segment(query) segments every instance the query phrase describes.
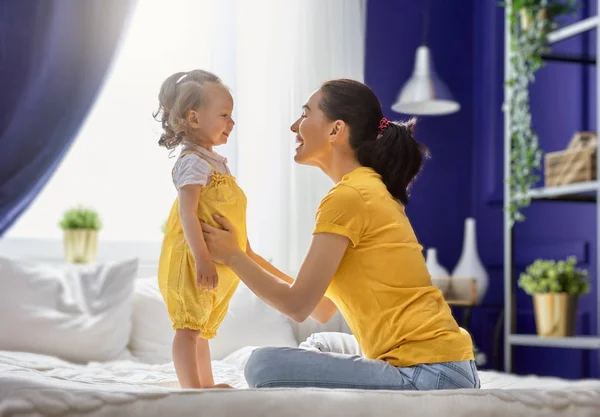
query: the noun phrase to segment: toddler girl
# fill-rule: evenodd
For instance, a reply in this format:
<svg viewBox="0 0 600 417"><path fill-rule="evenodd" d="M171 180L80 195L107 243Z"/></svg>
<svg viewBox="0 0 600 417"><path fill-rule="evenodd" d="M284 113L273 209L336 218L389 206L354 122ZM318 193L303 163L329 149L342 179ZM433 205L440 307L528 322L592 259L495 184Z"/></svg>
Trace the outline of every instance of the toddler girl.
<svg viewBox="0 0 600 417"><path fill-rule="evenodd" d="M175 330L173 345L173 359L180 386L186 388L230 387L225 384L214 385L208 340L214 337L227 312L229 302L240 280L228 267L212 262L203 237L200 221L216 226L213 216L218 215L229 219L236 229L240 247L245 251L247 243L246 222L246 198L228 169L226 159L213 152L213 147L226 143L235 123L232 118L233 100L227 88L216 75L203 70L175 73L164 81L159 94L159 109L155 115L159 116L164 130L158 144L171 150L182 144L182 149L173 169L172 178L178 193L167 221L160 259L158 275L159 285Z"/></svg>

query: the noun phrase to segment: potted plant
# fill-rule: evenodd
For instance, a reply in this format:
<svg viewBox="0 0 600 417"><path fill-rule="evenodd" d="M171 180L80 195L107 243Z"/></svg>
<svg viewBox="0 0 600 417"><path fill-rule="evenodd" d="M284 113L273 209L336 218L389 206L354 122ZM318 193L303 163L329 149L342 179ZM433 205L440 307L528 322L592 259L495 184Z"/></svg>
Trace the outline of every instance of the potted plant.
<svg viewBox="0 0 600 417"><path fill-rule="evenodd" d="M542 55L549 52L548 34L558 27L558 19L562 16L575 12L580 3L576 0L512 0L510 4L510 26L505 30L510 30L511 36L509 74L507 85L510 89L505 102L504 111L508 112L511 122L511 155L510 162L511 166L510 187L511 200L509 206L511 226L517 221L524 221L524 216L521 211L531 203L527 195L528 191L537 184L539 177L537 173L541 167L542 152L539 147L537 134L532 127L530 110L529 85L535 81L535 72L543 66Z"/></svg>
<svg viewBox="0 0 600 417"><path fill-rule="evenodd" d="M576 257L570 257L560 261L538 259L528 266L525 272L520 275L518 285L528 294L533 296L536 327L538 335L542 337L560 337L573 336L575 327L577 307L579 297L586 294L590 291L590 286L587 271L576 267Z"/></svg>
<svg viewBox="0 0 600 417"><path fill-rule="evenodd" d="M65 256L68 263L86 263L95 261L97 248L98 232L102 226L100 218L97 212L91 209L79 206L70 209L65 212L62 219L59 224L64 233L64 242Z"/></svg>

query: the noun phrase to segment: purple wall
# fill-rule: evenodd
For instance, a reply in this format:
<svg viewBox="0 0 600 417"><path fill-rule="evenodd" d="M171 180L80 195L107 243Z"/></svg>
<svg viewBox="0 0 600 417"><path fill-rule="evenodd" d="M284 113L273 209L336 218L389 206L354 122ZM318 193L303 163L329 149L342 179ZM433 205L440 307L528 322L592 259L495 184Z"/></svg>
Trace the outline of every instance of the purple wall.
<svg viewBox="0 0 600 417"><path fill-rule="evenodd" d="M503 304L502 241L503 116L501 109L503 90L504 11L496 1L460 0L431 0L428 40L437 70L463 108L456 114L438 117L422 117L417 130L418 139L430 146L432 158L415 186L413 198L407 209L417 233L424 246L438 248L440 262L452 271L461 252L464 217L473 216L477 219L479 252L490 274L490 286L483 305L472 310L471 330L477 344L488 356L488 367L494 367L495 344L498 350L497 363L502 364L502 341L494 343L493 332ZM366 81L380 97L387 118L403 118L390 109L402 84L412 73L415 49L421 43L423 2L411 0L368 1L366 60ZM558 63L550 63L540 71L531 92L534 123L544 151L562 150L576 130L595 129L595 67ZM596 231L595 204L535 202L526 212L527 221L515 227L515 260L519 270L536 257L564 257L575 253L595 275ZM597 354L591 352L542 348L520 347L514 349L514 372L555 375L572 378L598 376ZM535 333L531 298L518 289L518 332ZM581 299L579 334L595 334L595 292ZM596 52L593 36L586 35L560 43L554 50L564 52ZM582 11L584 16L596 14L596 10L585 1Z"/></svg>
<svg viewBox="0 0 600 417"><path fill-rule="evenodd" d="M473 126L472 122L473 98L472 65L473 51L472 38L473 28L472 9L474 0L456 0L462 7L443 6L430 14L429 43L437 69L444 77L462 107L461 111L453 115L441 117L422 117L417 124L416 137L430 148L432 159L428 161L421 177L417 180L412 198L407 209L419 238L426 247L435 245L438 249L440 262L445 266L453 268L458 260L461 249L464 217L471 212L471 200L473 177L472 150ZM386 117L393 119L402 119L407 117L391 111L391 107L403 83L412 73L416 48L421 44L422 18L421 9L414 0L404 0L390 1L375 0L368 2L367 42L366 47L366 80L381 100ZM432 3L446 3L439 0ZM441 231L447 234L443 239Z"/></svg>

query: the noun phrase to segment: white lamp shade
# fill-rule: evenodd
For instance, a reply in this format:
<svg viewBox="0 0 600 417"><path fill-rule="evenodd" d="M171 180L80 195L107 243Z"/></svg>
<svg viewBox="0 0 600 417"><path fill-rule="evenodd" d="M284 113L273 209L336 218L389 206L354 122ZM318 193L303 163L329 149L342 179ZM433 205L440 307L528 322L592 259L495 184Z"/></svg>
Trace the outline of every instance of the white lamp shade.
<svg viewBox="0 0 600 417"><path fill-rule="evenodd" d="M397 99L392 108L395 112L412 115L443 115L453 113L460 109L459 103L454 100L447 86L438 76L435 71L429 48L423 45L417 49L413 74L403 87L400 92Z"/></svg>

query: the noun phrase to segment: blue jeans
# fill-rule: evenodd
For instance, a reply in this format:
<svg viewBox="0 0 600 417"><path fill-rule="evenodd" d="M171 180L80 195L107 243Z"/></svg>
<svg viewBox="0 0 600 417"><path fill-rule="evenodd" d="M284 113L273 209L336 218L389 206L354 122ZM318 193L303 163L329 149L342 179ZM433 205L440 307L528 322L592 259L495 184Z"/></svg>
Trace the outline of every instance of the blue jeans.
<svg viewBox="0 0 600 417"><path fill-rule="evenodd" d="M268 347L256 349L251 355L245 369L245 376L250 388L295 387L338 388L384 390L440 390L445 389L480 388L480 382L474 361L464 361L430 364L424 364L408 367L395 367L388 362L369 359L360 356L314 351L297 348L285 348Z"/></svg>

